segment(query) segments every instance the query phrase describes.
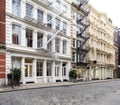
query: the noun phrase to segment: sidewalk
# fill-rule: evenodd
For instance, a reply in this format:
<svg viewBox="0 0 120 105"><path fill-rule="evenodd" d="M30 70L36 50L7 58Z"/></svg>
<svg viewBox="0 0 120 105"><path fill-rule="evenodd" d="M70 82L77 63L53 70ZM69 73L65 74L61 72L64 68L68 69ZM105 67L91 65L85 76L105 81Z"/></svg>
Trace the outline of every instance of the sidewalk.
<svg viewBox="0 0 120 105"><path fill-rule="evenodd" d="M78 85L83 85L87 84L100 83L114 81L120 81L120 79L111 79L109 80L100 80L90 81L76 82L61 82L53 83L39 84L31 83L33 84L22 84L18 87L19 86L15 86L13 89L10 87L0 87L0 93L7 92L20 91L25 90L36 89L49 88L60 87L64 87Z"/></svg>

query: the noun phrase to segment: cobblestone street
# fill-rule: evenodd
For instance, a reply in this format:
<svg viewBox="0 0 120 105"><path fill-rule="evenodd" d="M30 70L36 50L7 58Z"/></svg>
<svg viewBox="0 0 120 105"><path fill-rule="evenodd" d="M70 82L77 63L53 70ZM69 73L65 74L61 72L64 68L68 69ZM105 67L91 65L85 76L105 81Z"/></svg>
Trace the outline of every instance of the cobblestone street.
<svg viewBox="0 0 120 105"><path fill-rule="evenodd" d="M76 85L72 86L56 87L39 89L35 89L19 91L10 92L0 93L0 105L120 105L120 99L119 101L120 93L120 81L111 81L109 82L98 83L88 84Z"/></svg>

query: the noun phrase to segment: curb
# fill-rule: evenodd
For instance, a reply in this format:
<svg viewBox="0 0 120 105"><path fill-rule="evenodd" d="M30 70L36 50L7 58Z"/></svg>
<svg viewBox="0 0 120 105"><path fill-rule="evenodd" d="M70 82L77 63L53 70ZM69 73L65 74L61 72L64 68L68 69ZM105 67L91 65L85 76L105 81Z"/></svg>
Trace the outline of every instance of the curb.
<svg viewBox="0 0 120 105"><path fill-rule="evenodd" d="M67 87L79 85L93 84L96 83L102 83L114 81L120 81L120 79L115 79L117 80L103 80L99 81L101 80L97 81L91 81L87 82L89 81L85 82L78 82L72 83L72 82L69 84L62 84L64 85L60 84L56 85L55 83L55 85L43 86L39 87L41 86L36 87L32 87L34 88L30 87L18 89L12 89L4 90L6 89L2 88L1 87L2 91L0 91L0 93L15 92L18 91L31 90L38 89L49 88L62 87Z"/></svg>

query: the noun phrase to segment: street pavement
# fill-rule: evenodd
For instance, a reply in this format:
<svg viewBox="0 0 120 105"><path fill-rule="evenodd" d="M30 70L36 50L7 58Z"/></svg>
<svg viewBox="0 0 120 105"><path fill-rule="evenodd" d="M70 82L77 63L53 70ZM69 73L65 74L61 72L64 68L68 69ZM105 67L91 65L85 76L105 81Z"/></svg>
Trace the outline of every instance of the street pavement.
<svg viewBox="0 0 120 105"><path fill-rule="evenodd" d="M51 87L41 88L37 87L37 88L30 89L15 91L1 92L0 95L0 105L120 105L120 98L119 100L120 94L120 80L108 80L110 81L102 82L94 82L78 83L71 85L67 85L59 86L61 85Z"/></svg>

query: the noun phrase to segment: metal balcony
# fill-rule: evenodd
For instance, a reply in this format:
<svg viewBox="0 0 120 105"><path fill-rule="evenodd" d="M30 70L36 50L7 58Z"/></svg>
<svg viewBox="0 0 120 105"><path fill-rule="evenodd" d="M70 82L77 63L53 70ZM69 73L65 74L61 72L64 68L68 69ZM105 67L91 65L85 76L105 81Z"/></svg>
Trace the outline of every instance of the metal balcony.
<svg viewBox="0 0 120 105"><path fill-rule="evenodd" d="M77 50L79 52L86 52L90 51L90 47L86 47L82 46L84 47L78 47Z"/></svg>
<svg viewBox="0 0 120 105"><path fill-rule="evenodd" d="M84 28L83 30L82 28L82 32L81 30L78 34L77 32L77 37L82 37L83 39L85 38L81 36L83 36L83 34L85 31L89 26L90 25L86 25Z"/></svg>
<svg viewBox="0 0 120 105"><path fill-rule="evenodd" d="M82 7L79 9L84 15L88 16L88 15L90 12L90 10L84 7Z"/></svg>
<svg viewBox="0 0 120 105"><path fill-rule="evenodd" d="M89 0L83 0L79 3L72 2L72 6L79 10L84 14L87 16L89 14L90 10L84 6L82 5L86 5L88 1Z"/></svg>
<svg viewBox="0 0 120 105"><path fill-rule="evenodd" d="M52 2L51 2L48 0L31 0L34 2L45 7L46 7L46 8L51 6Z"/></svg>
<svg viewBox="0 0 120 105"><path fill-rule="evenodd" d="M52 2L48 0L31 0L34 2L42 6L47 9L52 11L57 14L61 11L60 9L55 7L53 3L54 2Z"/></svg>
<svg viewBox="0 0 120 105"><path fill-rule="evenodd" d="M53 31L51 26L50 28L47 24L46 26L45 23L43 21L35 19L29 16L25 16L24 18L25 22L36 27L49 31L53 32L54 30Z"/></svg>
<svg viewBox="0 0 120 105"><path fill-rule="evenodd" d="M24 18L25 20L31 22L29 23L33 23L36 24L37 22L37 20L32 17L29 16L25 16Z"/></svg>
<svg viewBox="0 0 120 105"><path fill-rule="evenodd" d="M78 16L76 20L78 21L76 22L82 21L86 16L87 15L83 15L79 17Z"/></svg>
<svg viewBox="0 0 120 105"><path fill-rule="evenodd" d="M86 22L81 21L78 19L76 20L77 24L83 25L81 26L86 27L90 25Z"/></svg>
<svg viewBox="0 0 120 105"><path fill-rule="evenodd" d="M83 53L82 56L79 57L79 58L77 58L77 64L78 66L87 66L88 65L88 61L87 58L85 58L86 55L87 53ZM79 60L78 60L79 59Z"/></svg>

